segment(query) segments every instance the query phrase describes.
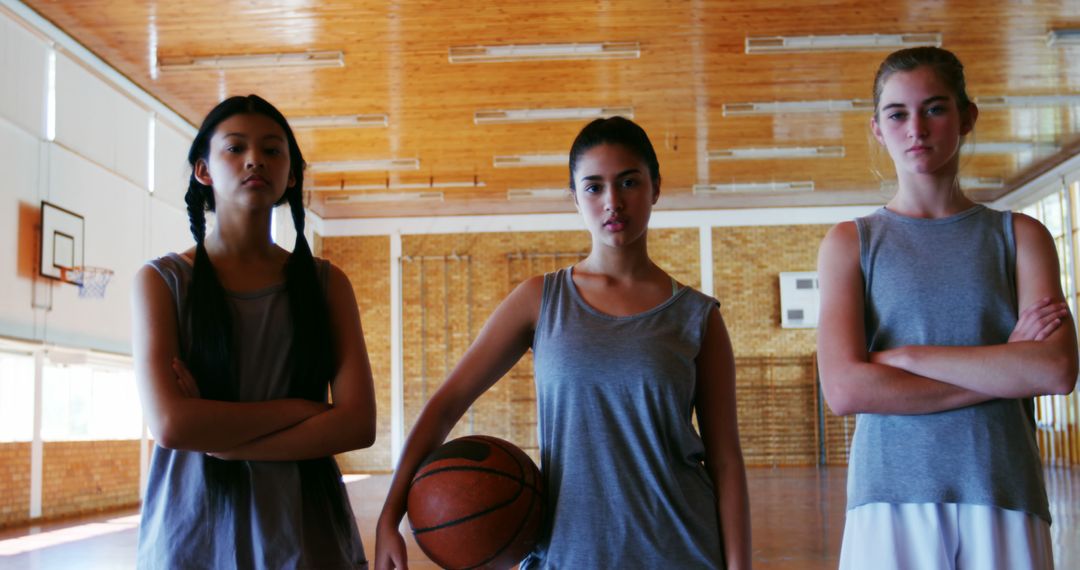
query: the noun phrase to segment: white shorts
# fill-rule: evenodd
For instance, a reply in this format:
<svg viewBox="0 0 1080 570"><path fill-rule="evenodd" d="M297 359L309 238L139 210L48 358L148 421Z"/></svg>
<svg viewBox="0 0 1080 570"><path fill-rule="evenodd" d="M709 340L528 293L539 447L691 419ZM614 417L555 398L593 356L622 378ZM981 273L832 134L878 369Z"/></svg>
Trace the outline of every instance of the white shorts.
<svg viewBox="0 0 1080 570"><path fill-rule="evenodd" d="M902 504L870 503L847 511L839 568L845 570L1050 570L1054 567L1049 524L1033 514L981 505L943 503L906 503Z"/></svg>

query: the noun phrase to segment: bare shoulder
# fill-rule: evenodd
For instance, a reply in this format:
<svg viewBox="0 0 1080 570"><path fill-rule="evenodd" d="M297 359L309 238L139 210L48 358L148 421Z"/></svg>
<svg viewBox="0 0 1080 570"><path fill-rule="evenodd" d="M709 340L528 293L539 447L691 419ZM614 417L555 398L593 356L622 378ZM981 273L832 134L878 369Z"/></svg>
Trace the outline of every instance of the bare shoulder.
<svg viewBox="0 0 1080 570"><path fill-rule="evenodd" d="M1013 229L1018 249L1029 246L1039 247L1048 243L1052 243L1052 238L1048 231L1042 223L1028 215L1016 212L1012 214L1013 225Z"/></svg>
<svg viewBox="0 0 1080 570"><path fill-rule="evenodd" d="M854 221L847 221L836 224L829 230L819 246L819 265L828 263L857 261L859 254L859 238L857 226Z"/></svg>

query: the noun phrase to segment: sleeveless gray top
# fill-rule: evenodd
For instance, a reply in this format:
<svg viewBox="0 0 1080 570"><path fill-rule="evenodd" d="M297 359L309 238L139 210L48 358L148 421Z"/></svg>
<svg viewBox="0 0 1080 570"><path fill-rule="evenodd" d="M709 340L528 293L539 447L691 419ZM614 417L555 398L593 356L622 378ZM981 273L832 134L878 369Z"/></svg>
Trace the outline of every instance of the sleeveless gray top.
<svg viewBox="0 0 1080 570"><path fill-rule="evenodd" d="M865 287L865 325L868 351L877 351L907 345L974 346L1006 343L1017 321L1015 246L1011 214L977 206L940 220L903 217L884 208L856 221L860 243L860 261ZM1035 436L1032 399L999 399L968 407L925 415L859 414L851 451L848 481L848 509L872 502L899 503L956 503L977 504L1027 512L1051 521Z"/></svg>
<svg viewBox="0 0 1080 570"><path fill-rule="evenodd" d="M297 462L244 462L250 474L249 496L244 504L222 518L209 508L203 472L203 453L167 449L155 446L150 466L140 528L137 559L139 568L169 569L252 568L268 569L319 568L366 568L364 552L355 523L346 533L326 529L330 505L314 503L310 497L302 498ZM233 351L238 377L240 401L259 401L287 397L290 367L289 352L292 336L287 294L283 283L257 291L226 294L233 318ZM182 307L192 275L192 266L176 253L148 262L166 281L176 301L177 316L184 315ZM329 262L316 259L320 281L326 286ZM189 323L183 322L180 328L180 346L189 346ZM351 537L349 544L337 544L322 537L343 535ZM343 503L353 521L344 483L341 488Z"/></svg>
<svg viewBox="0 0 1080 570"><path fill-rule="evenodd" d="M724 568L714 487L704 467L704 444L692 425L696 380L696 358L700 350L709 312L718 302L686 286L660 305L634 316L616 317L601 313L584 303L572 280L570 269L545 275L540 312L533 341L541 465L548 497L544 539L522 564L522 568Z"/></svg>

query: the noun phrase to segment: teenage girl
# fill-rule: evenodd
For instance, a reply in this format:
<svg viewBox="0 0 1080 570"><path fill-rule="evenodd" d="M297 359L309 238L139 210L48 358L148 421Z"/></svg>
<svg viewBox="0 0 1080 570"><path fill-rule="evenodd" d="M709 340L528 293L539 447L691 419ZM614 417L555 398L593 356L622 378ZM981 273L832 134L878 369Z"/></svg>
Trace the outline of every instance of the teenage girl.
<svg viewBox="0 0 1080 570"><path fill-rule="evenodd" d="M371 374L353 291L345 275L326 261L314 258L304 237L303 172L305 164L293 134L282 114L262 98L253 95L225 99L205 117L187 156L192 169L186 199L195 248L153 260L138 272L135 283L133 336L136 371L142 405L156 443L142 513L138 552L140 568L366 568L365 556L334 454L370 446L375 436L375 413ZM271 242L271 208L288 201L298 236L291 254ZM206 236L205 210L216 213L214 231ZM332 391L333 405L326 404L328 387Z"/></svg>
<svg viewBox="0 0 1080 570"><path fill-rule="evenodd" d="M647 256L647 225L661 188L657 155L642 128L619 116L590 122L576 138L570 152L570 190L593 241L589 256L574 266L522 282L497 308L467 353L423 410L407 440L377 527L376 569L406 568L406 549L397 528L404 515L408 485L420 463L445 437L470 405L508 371L530 347L534 353L541 463L547 497L546 529L539 545L522 563L522 568L750 568L750 529L745 472L737 435L734 367L730 341L715 300L678 283ZM693 429L691 414L696 411L701 435Z"/></svg>
<svg viewBox="0 0 1080 570"><path fill-rule="evenodd" d="M927 47L897 51L884 60L875 76L872 132L895 164L900 189L885 207L866 217L835 226L820 247L821 319L817 341L822 385L829 405L840 415L859 413L850 459L847 514L840 568L861 569L1016 569L1052 567L1048 505L1034 431L1033 395L1070 393L1077 379L1077 338L1061 289L1054 243L1045 228L1027 216L992 210L971 201L961 191L957 181L960 146L979 114L966 92L962 65L951 51Z"/></svg>

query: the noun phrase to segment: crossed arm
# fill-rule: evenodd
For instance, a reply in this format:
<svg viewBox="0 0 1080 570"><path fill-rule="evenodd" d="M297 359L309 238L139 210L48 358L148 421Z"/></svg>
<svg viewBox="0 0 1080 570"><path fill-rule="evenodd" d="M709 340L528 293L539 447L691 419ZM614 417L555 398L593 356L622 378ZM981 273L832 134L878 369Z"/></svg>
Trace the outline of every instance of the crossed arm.
<svg viewBox="0 0 1080 570"><path fill-rule="evenodd" d="M869 354L865 348L863 282L859 262L859 241L854 222L845 222L834 227L822 242L818 263L821 288L821 315L818 334L818 357L824 395L833 411L841 415L856 413L911 414L931 413L967 406L997 398L1013 398L1070 392L1076 384L1077 350L1075 331L1060 288L1056 253L1050 236L1039 222L1019 214L1013 216L1016 241L1016 267L1019 320L1007 344L969 347L906 346Z"/></svg>
<svg viewBox="0 0 1080 570"><path fill-rule="evenodd" d="M254 402L228 402L200 399L188 372L179 361L178 317L170 291L162 278L150 267L144 267L137 273L133 298L133 331L136 374L142 405L151 431L159 445L168 448L210 453L225 459L270 460L296 460L322 457L371 445L375 432L375 409L371 375L355 300L347 277L337 268L331 268L328 290L328 301L337 365L331 387L334 404L291 398Z"/></svg>

